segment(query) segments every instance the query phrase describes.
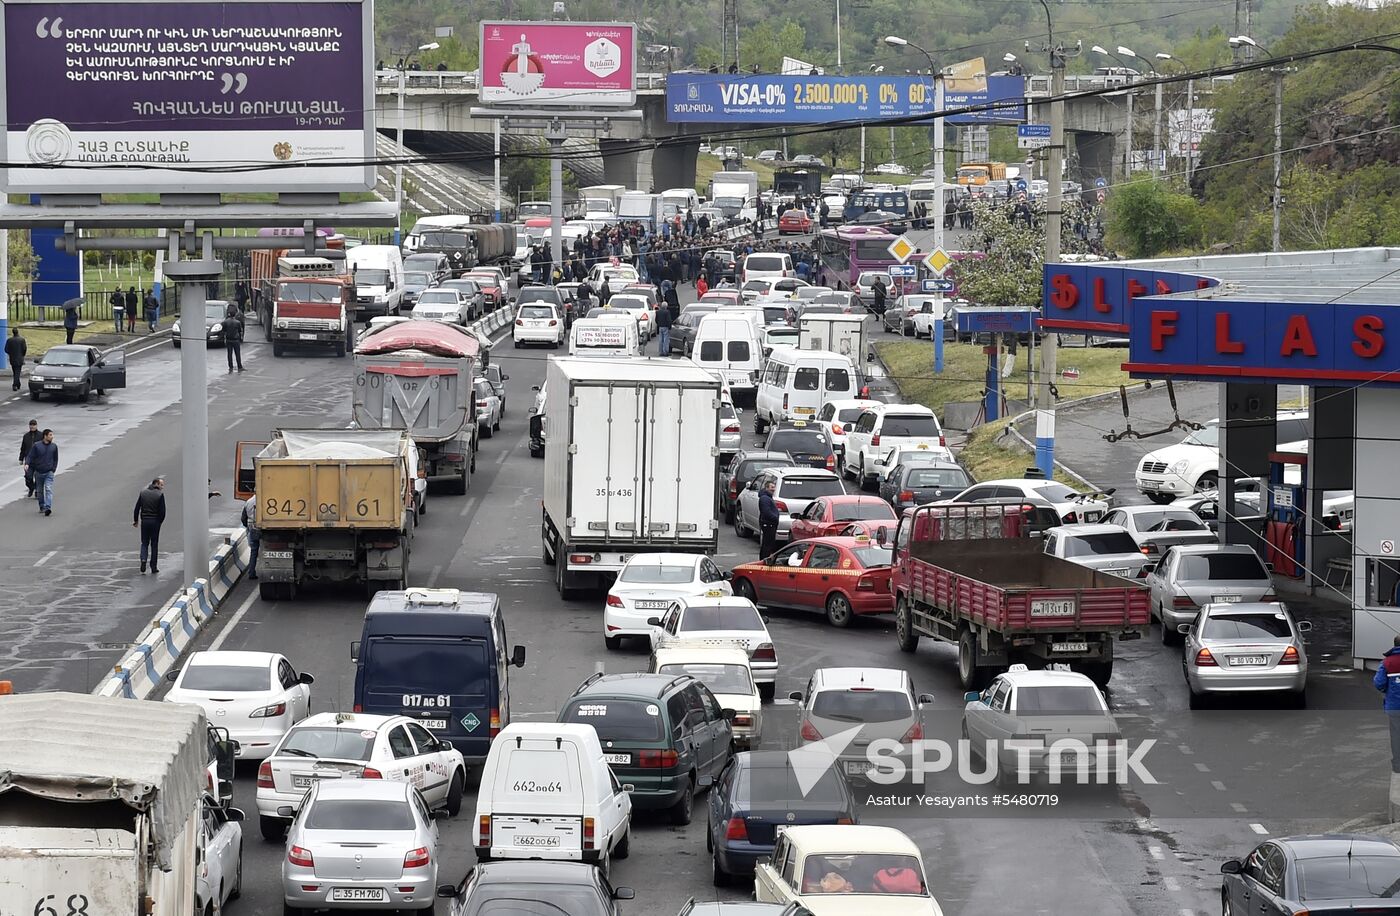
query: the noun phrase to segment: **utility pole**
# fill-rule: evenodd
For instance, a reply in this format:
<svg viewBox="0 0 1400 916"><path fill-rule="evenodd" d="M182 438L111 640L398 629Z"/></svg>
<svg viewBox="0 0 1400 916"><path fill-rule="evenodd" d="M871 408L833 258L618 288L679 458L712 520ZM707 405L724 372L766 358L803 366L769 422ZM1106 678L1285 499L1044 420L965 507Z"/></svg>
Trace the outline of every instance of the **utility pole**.
<svg viewBox="0 0 1400 916"><path fill-rule="evenodd" d="M1187 181L1189 185L1193 179L1195 152L1194 93L1194 79L1187 81L1187 97L1186 148L1185 152L1187 161L1186 166Z"/></svg>
<svg viewBox="0 0 1400 916"><path fill-rule="evenodd" d="M1161 146L1161 137L1163 98L1163 85L1159 76L1155 88L1153 143L1154 166L1153 170L1160 177L1165 167L1165 159Z"/></svg>
<svg viewBox="0 0 1400 916"><path fill-rule="evenodd" d="M842 52L841 21L841 5L840 0L835 0L836 61L837 73L843 73Z"/></svg>
<svg viewBox="0 0 1400 916"><path fill-rule="evenodd" d="M501 128L499 120L493 120L493 127L494 203L494 222L498 223L502 222L501 191Z"/></svg>
<svg viewBox="0 0 1400 916"><path fill-rule="evenodd" d="M395 201L396 213L393 240L394 245L401 245L401 233L403 202L403 177L405 153L404 140L404 128L407 60L400 62L398 74L397 123L397 155L398 161L395 168Z"/></svg>
<svg viewBox="0 0 1400 916"><path fill-rule="evenodd" d="M1281 252L1280 224L1281 210L1282 111L1283 107L1283 84L1286 68L1281 66L1272 68L1275 79L1274 141L1273 160L1272 211L1272 252Z"/></svg>
<svg viewBox="0 0 1400 916"><path fill-rule="evenodd" d="M1059 262L1061 255L1062 175L1064 156L1064 103L1066 59L1064 49L1054 45L1052 37L1050 44L1051 85L1050 96L1050 116L1051 134L1048 159L1045 263ZM1057 371L1057 334L1045 334L1040 350L1039 383L1036 419L1036 464L1047 479L1052 479L1054 470L1055 432L1056 418L1054 400L1051 390ZM1050 16L1046 5L1047 22Z"/></svg>

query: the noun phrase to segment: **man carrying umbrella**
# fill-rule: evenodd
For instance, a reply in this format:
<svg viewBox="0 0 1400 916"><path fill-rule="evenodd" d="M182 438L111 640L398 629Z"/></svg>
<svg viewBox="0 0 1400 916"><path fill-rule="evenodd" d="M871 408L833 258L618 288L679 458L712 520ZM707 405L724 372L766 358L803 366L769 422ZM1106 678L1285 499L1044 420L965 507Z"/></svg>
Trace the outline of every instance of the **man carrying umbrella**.
<svg viewBox="0 0 1400 916"><path fill-rule="evenodd" d="M78 311L83 303L82 298L76 297L65 301L64 306L65 311L63 324L66 334L66 343L70 345L74 343L74 336L78 326Z"/></svg>

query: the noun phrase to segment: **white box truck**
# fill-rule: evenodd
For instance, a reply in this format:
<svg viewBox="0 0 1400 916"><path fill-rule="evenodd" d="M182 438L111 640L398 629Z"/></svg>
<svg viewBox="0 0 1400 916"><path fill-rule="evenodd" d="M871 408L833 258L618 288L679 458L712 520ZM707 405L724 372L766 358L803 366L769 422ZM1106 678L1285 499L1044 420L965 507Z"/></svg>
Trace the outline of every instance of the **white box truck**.
<svg viewBox="0 0 1400 916"><path fill-rule="evenodd" d="M869 316L862 314L841 314L817 313L802 316L799 320L799 348L806 350L825 350L849 357L859 372L863 372L868 353L867 325Z"/></svg>
<svg viewBox="0 0 1400 916"><path fill-rule="evenodd" d="M544 413L550 444L545 453L542 547L545 563L556 566L556 586L563 597L577 588L602 584L616 574L633 554L645 552L715 553L719 527L715 512L719 450L720 384L711 374L696 366L665 359L568 359L550 359L547 375Z"/></svg>
<svg viewBox="0 0 1400 916"><path fill-rule="evenodd" d="M58 693L0 697L0 914L82 914L104 916L189 916L195 904L202 795L209 755L208 729L203 711L197 706Z"/></svg>

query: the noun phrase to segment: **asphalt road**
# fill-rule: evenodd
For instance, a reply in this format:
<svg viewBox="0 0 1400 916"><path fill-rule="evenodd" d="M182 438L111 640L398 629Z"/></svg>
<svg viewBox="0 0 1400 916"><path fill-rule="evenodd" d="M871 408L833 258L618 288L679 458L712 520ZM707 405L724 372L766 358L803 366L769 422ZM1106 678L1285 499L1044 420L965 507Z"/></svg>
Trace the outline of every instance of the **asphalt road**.
<svg viewBox="0 0 1400 916"><path fill-rule="evenodd" d="M864 797L910 796L907 804L863 806L863 822L896 825L920 843L934 893L950 916L1008 913L1183 914L1217 909L1220 860L1245 852L1263 836L1324 829L1384 806L1388 781L1386 727L1364 678L1313 653L1309 711L1281 711L1265 703L1201 712L1187 711L1178 651L1161 646L1154 631L1147 640L1122 644L1110 698L1128 736L1156 741L1142 760L1157 782L1113 790L1029 789L1059 795L1058 805L1039 807L929 806L917 802L918 794L990 797L944 773L917 787L872 790ZM59 429L66 449L53 518L38 518L12 480L0 488L1 510L18 521L0 531L4 594L17 598L0 619L0 669L22 689L87 689L113 653L102 642L125 643L175 587L176 557L168 558L160 580L138 573L128 515L136 492L155 470L178 473L177 359L169 346L133 360L133 388L111 396L111 405L42 405L41 422ZM526 409L550 351L511 349L508 344L492 353L509 375L510 409L499 435L486 441L467 497L433 495L413 547L412 584L497 592L505 609L509 641L527 646L527 666L512 673L513 717L548 721L575 686L594 671L638 671L647 664L641 649L606 652L601 635L601 593L561 602L538 545L542 463L526 456ZM271 426L333 426L348 417L349 361L300 357L276 360L255 340L244 350L249 372L224 378L221 353L211 353L211 452L215 482L230 480L234 439L263 436ZM354 682L348 647L358 636L364 601L359 591L312 593L294 602L263 602L245 581L197 646L280 651L315 676L314 711L350 709ZM956 738L962 704L950 647L925 643L913 656L898 653L888 620L863 621L838 634L816 615L769 610L780 666L777 696L803 688L813 668L834 665L898 666L909 671L919 690L936 696L925 727L930 738ZM704 808L698 805L696 823L680 829L653 815L638 815L634 856L614 866L614 880L638 891L627 913L674 914L687 899L745 899L749 887L713 888L704 850ZM268 913L278 907L282 848L262 842L252 821L245 839L245 894L231 912ZM470 799L461 817L444 823L444 883L472 865ZM793 708L780 703L765 718L765 745L784 746L793 739ZM754 558L758 547L722 527L719 561L726 565ZM0 425L18 435L32 410L28 402L0 404ZM253 813L254 770L240 769L234 803ZM233 524L237 506L216 499L216 523ZM179 547L178 505L164 537Z"/></svg>

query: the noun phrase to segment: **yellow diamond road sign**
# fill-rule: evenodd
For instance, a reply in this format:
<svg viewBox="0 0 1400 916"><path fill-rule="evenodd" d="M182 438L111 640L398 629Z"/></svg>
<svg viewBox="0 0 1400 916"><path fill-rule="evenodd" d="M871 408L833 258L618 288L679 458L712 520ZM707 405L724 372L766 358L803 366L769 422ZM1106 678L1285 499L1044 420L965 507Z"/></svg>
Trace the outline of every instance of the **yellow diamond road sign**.
<svg viewBox="0 0 1400 916"><path fill-rule="evenodd" d="M928 254L923 260L923 264L937 277L942 277L947 268L952 264L952 258L942 248L937 248Z"/></svg>
<svg viewBox="0 0 1400 916"><path fill-rule="evenodd" d="M897 259L900 263L906 262L909 257L917 251L917 247L905 236L900 236L892 241L889 245L887 249L891 255Z"/></svg>

